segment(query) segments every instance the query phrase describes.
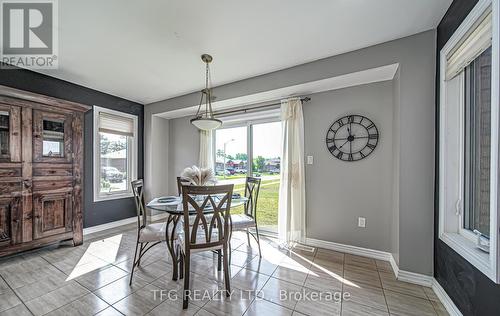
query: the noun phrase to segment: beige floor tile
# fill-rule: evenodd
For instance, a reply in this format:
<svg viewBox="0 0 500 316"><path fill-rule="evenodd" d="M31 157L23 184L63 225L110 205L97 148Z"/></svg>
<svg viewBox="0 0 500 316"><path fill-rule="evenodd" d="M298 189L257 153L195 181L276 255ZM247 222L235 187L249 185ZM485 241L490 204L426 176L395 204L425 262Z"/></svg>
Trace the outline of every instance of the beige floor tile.
<svg viewBox="0 0 500 316"><path fill-rule="evenodd" d="M194 315L199 316L216 316L216 315L203 309L201 309Z"/></svg>
<svg viewBox="0 0 500 316"><path fill-rule="evenodd" d="M68 283L73 281L66 281L67 276L63 274L55 274L55 275L41 279L34 283L25 285L21 287L15 289L16 294L25 302L33 299L57 289L68 284Z"/></svg>
<svg viewBox="0 0 500 316"><path fill-rule="evenodd" d="M434 301L440 302L440 301L433 289L428 287L423 287L423 289L429 300Z"/></svg>
<svg viewBox="0 0 500 316"><path fill-rule="evenodd" d="M30 269L28 270L21 267L8 269L8 271L4 271L0 273L0 274L11 288L16 289L36 282L39 280L51 277L64 277L65 275L60 271L53 266L49 264L44 264L41 268L37 269Z"/></svg>
<svg viewBox="0 0 500 316"><path fill-rule="evenodd" d="M341 275L333 274L318 274L310 273L307 277L306 281L304 283L304 287L315 290L320 291L342 291L342 285L344 281L343 277Z"/></svg>
<svg viewBox="0 0 500 316"><path fill-rule="evenodd" d="M272 275L272 277L289 282L302 286L307 278L309 271L310 270L301 266L288 266L286 267L282 266L278 266Z"/></svg>
<svg viewBox="0 0 500 316"><path fill-rule="evenodd" d="M115 281L100 288L94 292L97 296L109 304L113 304L124 298L134 292L146 286L149 283L137 276L134 276L133 280L132 285L129 285L130 276L125 276Z"/></svg>
<svg viewBox="0 0 500 316"><path fill-rule="evenodd" d="M301 293L301 287L295 284L274 278L270 278L263 288L258 294L259 297L269 301L293 310L297 302L294 293Z"/></svg>
<svg viewBox="0 0 500 316"><path fill-rule="evenodd" d="M391 290L391 291L410 295L425 299L427 299L427 296L424 291L424 287L417 285L397 280L394 277L391 273L380 272L380 276L382 281L382 285L384 289Z"/></svg>
<svg viewBox="0 0 500 316"><path fill-rule="evenodd" d="M121 313L125 315L144 315L151 311L157 306L162 303L159 294L160 289L153 285L149 285L135 292L123 299L113 305L113 307Z"/></svg>
<svg viewBox="0 0 500 316"><path fill-rule="evenodd" d="M355 255L347 254L346 253L344 263L347 267L347 265L356 266L364 268L373 270L377 270L377 267L374 259Z"/></svg>
<svg viewBox="0 0 500 316"><path fill-rule="evenodd" d="M334 261L329 261L326 259L321 259L315 258L312 264L309 268L312 272L317 273L333 273L341 275L343 275L344 265L341 263Z"/></svg>
<svg viewBox="0 0 500 316"><path fill-rule="evenodd" d="M3 280L4 279L0 277L0 294L2 294L6 292L10 292L11 290L7 283Z"/></svg>
<svg viewBox="0 0 500 316"><path fill-rule="evenodd" d="M419 316L432 316L436 315L434 308L429 300L420 298L413 296L385 290L385 295L387 302L388 307L391 314L399 315L412 316L410 315Z"/></svg>
<svg viewBox="0 0 500 316"><path fill-rule="evenodd" d="M253 301L253 302L247 310L244 315L247 316L258 316L262 315L273 316L290 316L294 312L290 309L262 299L257 299Z"/></svg>
<svg viewBox="0 0 500 316"><path fill-rule="evenodd" d="M389 261L377 260L375 260L377 269L378 270L380 271L393 273L393 270L391 265Z"/></svg>
<svg viewBox="0 0 500 316"><path fill-rule="evenodd" d="M19 304L14 307L4 311L0 312L0 316L32 316L32 314L27 307L23 304Z"/></svg>
<svg viewBox="0 0 500 316"><path fill-rule="evenodd" d="M379 288L362 285L357 285L353 286L344 284L343 289L343 295L348 301L372 307L378 309L382 310L387 311L387 307L385 298L383 290ZM348 298L346 295L348 292Z"/></svg>
<svg viewBox="0 0 500 316"><path fill-rule="evenodd" d="M3 304L0 304L0 312L10 309L20 304L22 304L21 301L14 292L10 291L5 291L4 293L0 294L0 302Z"/></svg>
<svg viewBox="0 0 500 316"><path fill-rule="evenodd" d="M182 309L182 300L178 301L164 301L147 314L149 316L191 316L196 314L201 308L193 304L189 304L186 310Z"/></svg>
<svg viewBox="0 0 500 316"><path fill-rule="evenodd" d="M171 266L161 261L157 261L153 263L145 266L142 265L135 270L134 274L149 282L151 282L162 276L166 274L172 275Z"/></svg>
<svg viewBox="0 0 500 316"><path fill-rule="evenodd" d="M434 309L438 316L449 316L449 314L443 304L439 301L431 301L432 306L433 304Z"/></svg>
<svg viewBox="0 0 500 316"><path fill-rule="evenodd" d="M79 283L91 291L93 291L113 282L127 275L128 273L114 266L111 266L106 268L90 272L75 279Z"/></svg>
<svg viewBox="0 0 500 316"><path fill-rule="evenodd" d="M389 312L381 310L373 308L368 306L362 305L347 301L342 302L342 311L341 315L344 316L389 316Z"/></svg>
<svg viewBox="0 0 500 316"><path fill-rule="evenodd" d="M382 287L382 286L378 271L374 270L367 269L356 266L350 265L346 265L344 268L344 278L354 283L360 283L376 287Z"/></svg>
<svg viewBox="0 0 500 316"><path fill-rule="evenodd" d="M90 293L69 304L62 307L47 314L47 316L56 316L79 315L83 316L88 315L94 315L110 306L94 294Z"/></svg>
<svg viewBox="0 0 500 316"><path fill-rule="evenodd" d="M344 262L345 254L340 252L335 251L321 248L318 248L315 257L317 259L321 259L333 262L335 262L343 264Z"/></svg>
<svg viewBox="0 0 500 316"><path fill-rule="evenodd" d="M94 316L121 316L124 314L122 314L112 307L108 307L97 314Z"/></svg>
<svg viewBox="0 0 500 316"><path fill-rule="evenodd" d="M254 259L255 257L256 256L250 253L242 252L237 250L233 250L231 254L231 264L243 267Z"/></svg>
<svg viewBox="0 0 500 316"><path fill-rule="evenodd" d="M225 292L220 292L215 295L207 304L203 306L203 309L216 315L230 315L239 316L243 315L254 299L255 297L255 292L243 291L233 288L232 295L229 297L227 297Z"/></svg>
<svg viewBox="0 0 500 316"><path fill-rule="evenodd" d="M69 284L34 299L25 303L26 305L34 315L43 315L72 302L89 293L87 289L75 282L70 282Z"/></svg>
<svg viewBox="0 0 500 316"><path fill-rule="evenodd" d="M330 316L340 315L341 307L341 291L335 292L321 292L313 290L305 289L304 294L296 303L295 310L305 315L318 316ZM311 296L307 296L308 293ZM315 298L312 296L315 295Z"/></svg>
<svg viewBox="0 0 500 316"><path fill-rule="evenodd" d="M269 275L269 276L273 274L277 267L277 264L269 261L265 259L258 256L257 256L245 266L245 268L262 274Z"/></svg>
<svg viewBox="0 0 500 316"><path fill-rule="evenodd" d="M267 275L261 274L250 270L242 269L231 281L231 285L236 288L244 290L259 291L263 287L270 277Z"/></svg>

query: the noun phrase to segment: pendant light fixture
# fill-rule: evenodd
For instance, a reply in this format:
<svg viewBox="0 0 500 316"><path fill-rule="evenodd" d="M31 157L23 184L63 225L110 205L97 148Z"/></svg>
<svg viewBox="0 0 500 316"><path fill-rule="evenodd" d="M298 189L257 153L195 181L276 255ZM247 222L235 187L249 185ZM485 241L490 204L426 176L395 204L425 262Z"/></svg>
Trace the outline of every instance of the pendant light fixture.
<svg viewBox="0 0 500 316"><path fill-rule="evenodd" d="M201 92L201 97L199 106L196 114L194 118L189 121L199 129L202 130L208 131L216 129L222 125L222 121L215 118L213 113L211 101L212 101L212 95L209 63L213 60L212 56L204 53L201 57L202 61L206 64L206 75L205 88ZM204 109L201 107L204 106Z"/></svg>

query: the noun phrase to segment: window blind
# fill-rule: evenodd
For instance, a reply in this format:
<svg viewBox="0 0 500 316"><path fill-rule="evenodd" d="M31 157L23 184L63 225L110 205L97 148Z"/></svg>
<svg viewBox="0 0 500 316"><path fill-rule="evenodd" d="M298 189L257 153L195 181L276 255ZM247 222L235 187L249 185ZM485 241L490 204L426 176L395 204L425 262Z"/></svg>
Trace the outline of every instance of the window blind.
<svg viewBox="0 0 500 316"><path fill-rule="evenodd" d="M127 136L134 136L134 121L130 118L103 112L99 112L99 132L110 133L122 135Z"/></svg>
<svg viewBox="0 0 500 316"><path fill-rule="evenodd" d="M482 53L492 45L492 14L490 10L480 21L446 57L447 63L445 80L450 80L462 72L466 66L467 66Z"/></svg>

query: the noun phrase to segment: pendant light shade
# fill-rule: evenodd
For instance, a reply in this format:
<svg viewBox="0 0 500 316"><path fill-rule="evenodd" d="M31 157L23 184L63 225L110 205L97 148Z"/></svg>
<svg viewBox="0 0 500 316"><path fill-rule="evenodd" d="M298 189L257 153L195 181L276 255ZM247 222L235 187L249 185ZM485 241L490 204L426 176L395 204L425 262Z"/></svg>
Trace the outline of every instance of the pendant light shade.
<svg viewBox="0 0 500 316"><path fill-rule="evenodd" d="M218 128L222 125L222 121L215 118L213 113L211 101L213 96L212 95L210 73L209 63L213 60L212 56L204 53L201 57L202 61L206 63L206 73L205 88L201 92L201 97L199 106L196 115L190 122L196 127L201 130L207 130L205 131L213 130Z"/></svg>

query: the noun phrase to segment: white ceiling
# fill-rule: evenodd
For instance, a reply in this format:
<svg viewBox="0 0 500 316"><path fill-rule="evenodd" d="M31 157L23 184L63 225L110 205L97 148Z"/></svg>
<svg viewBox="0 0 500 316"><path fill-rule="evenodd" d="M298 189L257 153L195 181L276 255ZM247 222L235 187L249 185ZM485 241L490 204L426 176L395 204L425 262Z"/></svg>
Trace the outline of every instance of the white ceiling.
<svg viewBox="0 0 500 316"><path fill-rule="evenodd" d="M255 0L251 1L223 0L206 1L196 0L105 0L59 0L59 69L42 71L49 75L88 87L145 104L196 91L204 86L204 66L199 57L203 52L213 54L212 77L215 86L263 74L413 34L436 27L452 0Z"/></svg>

